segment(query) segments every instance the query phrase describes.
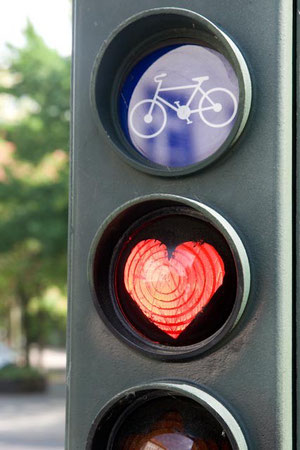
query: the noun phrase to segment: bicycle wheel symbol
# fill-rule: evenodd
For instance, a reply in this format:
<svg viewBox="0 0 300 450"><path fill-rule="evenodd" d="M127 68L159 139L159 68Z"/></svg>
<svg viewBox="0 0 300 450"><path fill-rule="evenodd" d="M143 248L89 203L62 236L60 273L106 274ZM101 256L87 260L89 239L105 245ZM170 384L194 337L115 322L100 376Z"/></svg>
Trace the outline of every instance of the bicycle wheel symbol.
<svg viewBox="0 0 300 450"><path fill-rule="evenodd" d="M145 139L154 138L162 132L166 125L167 120L167 116L165 108L158 102L150 99L146 99L141 101L136 104L130 113L129 118L129 123L130 127L134 132L138 136Z"/></svg>
<svg viewBox="0 0 300 450"><path fill-rule="evenodd" d="M235 97L232 92L227 89L223 88L212 88L205 93L200 100L199 105L199 114L204 123L209 126L215 128L221 128L231 123L237 113L238 105L237 101Z"/></svg>

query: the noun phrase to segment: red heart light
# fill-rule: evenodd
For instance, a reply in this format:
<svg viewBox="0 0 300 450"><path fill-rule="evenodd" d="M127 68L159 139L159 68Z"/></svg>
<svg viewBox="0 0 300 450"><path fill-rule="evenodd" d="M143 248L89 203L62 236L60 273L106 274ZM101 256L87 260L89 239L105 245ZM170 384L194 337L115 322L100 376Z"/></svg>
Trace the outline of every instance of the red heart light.
<svg viewBox="0 0 300 450"><path fill-rule="evenodd" d="M225 273L223 260L214 247L210 244L198 242L186 242L179 245L173 252L169 259L167 248L163 243L154 239L148 239L139 242L132 250L126 262L124 272L124 278L126 290L146 317L154 324L175 340L203 309L209 302L215 293L222 284Z"/></svg>

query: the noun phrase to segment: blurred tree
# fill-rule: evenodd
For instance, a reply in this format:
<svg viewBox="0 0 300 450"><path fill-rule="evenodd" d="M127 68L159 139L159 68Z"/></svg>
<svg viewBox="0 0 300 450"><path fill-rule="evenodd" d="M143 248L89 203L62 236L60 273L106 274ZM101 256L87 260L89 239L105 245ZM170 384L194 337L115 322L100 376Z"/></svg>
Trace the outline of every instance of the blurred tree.
<svg viewBox="0 0 300 450"><path fill-rule="evenodd" d="M0 95L5 94L9 101L19 102L22 107L15 120L6 122L4 118L0 123L0 187L0 295L3 300L2 315L16 303L21 311L23 339L26 363L28 364L28 352L31 342L41 340L40 344L46 342L44 328L48 326L45 317L45 306L42 300L49 286L57 286L64 291L66 283L66 265L68 186L68 159L67 154L69 134L70 59L61 57L56 51L48 48L42 39L35 32L32 25L28 23L25 33L26 43L22 49L10 46L11 58L8 70L12 83L0 86ZM40 307L30 308L31 299L40 299ZM53 324L53 314L49 320Z"/></svg>

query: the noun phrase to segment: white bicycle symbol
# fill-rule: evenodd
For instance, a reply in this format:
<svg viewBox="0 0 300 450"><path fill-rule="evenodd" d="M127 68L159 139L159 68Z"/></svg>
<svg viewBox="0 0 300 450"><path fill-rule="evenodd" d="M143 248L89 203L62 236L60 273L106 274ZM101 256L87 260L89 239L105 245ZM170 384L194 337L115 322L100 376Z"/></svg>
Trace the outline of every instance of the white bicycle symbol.
<svg viewBox="0 0 300 450"><path fill-rule="evenodd" d="M218 87L210 89L207 91L203 90L201 86L203 82L209 80L209 76L204 76L191 79L198 84L165 88L161 88L163 80L168 74L162 73L153 78L157 84L157 88L153 98L140 101L132 109L129 116L129 124L134 133L139 137L147 139L157 137L164 129L167 122L167 114L165 105L177 112L177 117L182 120L186 120L187 124L191 124L190 116L195 113L199 113L200 117L205 124L211 127L216 128L226 127L235 117L238 107L237 101L233 93L226 88ZM180 101L176 101L172 104L158 94L162 92L181 90L194 89L185 105L181 105ZM230 116L227 120L220 123L212 121L211 112L219 113L223 110L223 105L218 99L219 95L229 111L232 111ZM191 109L190 106L197 92L200 92L201 98L197 109ZM153 124L149 130L149 134L145 134L145 124ZM206 111L210 113L206 118ZM218 113L214 117L218 119ZM155 124L152 120L156 118ZM224 97L229 99L224 101ZM206 106L202 105L205 101ZM159 120L156 116L160 116ZM217 101L212 100L217 98Z"/></svg>

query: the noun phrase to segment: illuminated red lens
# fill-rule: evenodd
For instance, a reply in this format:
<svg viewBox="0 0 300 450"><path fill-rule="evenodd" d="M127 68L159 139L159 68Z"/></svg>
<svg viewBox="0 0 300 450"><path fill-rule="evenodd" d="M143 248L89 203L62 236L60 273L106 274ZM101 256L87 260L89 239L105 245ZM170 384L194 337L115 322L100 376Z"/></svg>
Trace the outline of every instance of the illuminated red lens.
<svg viewBox="0 0 300 450"><path fill-rule="evenodd" d="M156 326L175 340L203 309L209 302L223 282L225 271L222 258L212 245L200 242L185 242L177 246L170 257L166 246L158 240L148 239L139 242L131 251L125 265L124 274L124 281L126 289L132 299L138 306L145 316Z"/></svg>

